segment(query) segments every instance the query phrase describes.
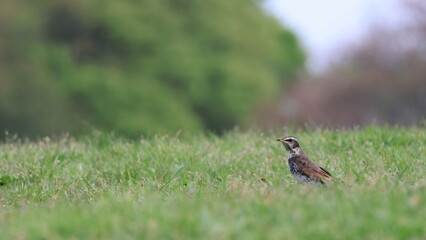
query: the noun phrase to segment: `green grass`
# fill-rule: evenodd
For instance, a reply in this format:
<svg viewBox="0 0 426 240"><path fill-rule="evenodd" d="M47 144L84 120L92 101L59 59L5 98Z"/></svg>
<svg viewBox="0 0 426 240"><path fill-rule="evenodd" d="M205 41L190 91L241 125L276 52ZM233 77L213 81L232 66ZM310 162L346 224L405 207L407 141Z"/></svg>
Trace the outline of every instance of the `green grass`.
<svg viewBox="0 0 426 240"><path fill-rule="evenodd" d="M198 136L182 138L162 137L138 141L131 141L108 135L92 136L76 140L68 136L54 140L46 138L35 143L11 138L0 146L0 230L1 239L426 239L426 128L391 128L369 127L361 130L341 131L321 130L296 132L287 130L265 134L254 132L231 132L221 137L209 136ZM283 147L274 139L289 134L298 136L304 150L312 159L331 172L339 180L327 187L298 185L290 176Z"/></svg>

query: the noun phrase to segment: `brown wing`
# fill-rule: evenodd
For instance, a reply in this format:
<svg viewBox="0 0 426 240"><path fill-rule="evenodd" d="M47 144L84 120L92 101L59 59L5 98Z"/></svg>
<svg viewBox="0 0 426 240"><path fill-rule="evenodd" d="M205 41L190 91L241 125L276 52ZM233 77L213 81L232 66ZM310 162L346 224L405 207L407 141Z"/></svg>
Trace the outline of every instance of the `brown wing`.
<svg viewBox="0 0 426 240"><path fill-rule="evenodd" d="M320 180L325 179L331 179L331 176L325 171L320 168L320 170L314 169L315 168L304 167L300 167L298 170L300 174L304 175L313 180L316 181L323 182Z"/></svg>
<svg viewBox="0 0 426 240"><path fill-rule="evenodd" d="M332 176L328 171L321 167L318 167L321 169L322 175L323 175L327 178L331 178Z"/></svg>
<svg viewBox="0 0 426 240"><path fill-rule="evenodd" d="M303 175L315 181L322 183L325 183L321 180L326 179L328 180L331 179L331 174L326 170L321 167L320 167L310 160L308 157L304 156L301 160L298 167L298 172Z"/></svg>

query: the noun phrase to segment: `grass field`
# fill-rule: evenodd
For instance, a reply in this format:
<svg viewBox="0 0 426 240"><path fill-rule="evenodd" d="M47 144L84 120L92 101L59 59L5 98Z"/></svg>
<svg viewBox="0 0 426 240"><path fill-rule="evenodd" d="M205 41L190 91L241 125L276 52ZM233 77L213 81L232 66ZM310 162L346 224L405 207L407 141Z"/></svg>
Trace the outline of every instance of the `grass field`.
<svg viewBox="0 0 426 240"><path fill-rule="evenodd" d="M369 127L364 129L345 131L317 130L311 131L297 131L283 130L272 133L240 132L231 132L223 136L163 137L133 141L103 134L77 139L65 137L54 140L48 138L34 142L23 141L12 137L0 145L0 239L426 239L426 128L391 128ZM337 180L328 187L316 187L297 184L290 175L283 146L274 140L284 135L297 135L305 152L315 161L332 173Z"/></svg>

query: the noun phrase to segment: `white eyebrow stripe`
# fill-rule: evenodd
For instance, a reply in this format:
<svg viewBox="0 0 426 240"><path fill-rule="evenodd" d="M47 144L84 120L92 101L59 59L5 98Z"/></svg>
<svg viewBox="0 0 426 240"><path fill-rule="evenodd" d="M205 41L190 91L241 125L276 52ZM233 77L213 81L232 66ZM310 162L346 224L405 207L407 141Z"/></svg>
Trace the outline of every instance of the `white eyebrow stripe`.
<svg viewBox="0 0 426 240"><path fill-rule="evenodd" d="M297 140L295 137L288 137L284 138L286 140L290 139L298 141Z"/></svg>

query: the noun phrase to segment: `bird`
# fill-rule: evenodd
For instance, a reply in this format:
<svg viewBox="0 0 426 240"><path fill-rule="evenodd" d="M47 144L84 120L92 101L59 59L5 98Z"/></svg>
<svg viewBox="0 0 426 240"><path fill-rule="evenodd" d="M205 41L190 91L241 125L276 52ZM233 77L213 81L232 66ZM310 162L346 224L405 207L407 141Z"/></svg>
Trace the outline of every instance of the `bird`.
<svg viewBox="0 0 426 240"><path fill-rule="evenodd" d="M292 175L297 181L302 183L319 184L323 184L332 180L332 176L329 172L312 161L308 156L304 154L298 141L296 137L292 136L281 137L275 140L281 142L284 146L288 154L288 164Z"/></svg>

